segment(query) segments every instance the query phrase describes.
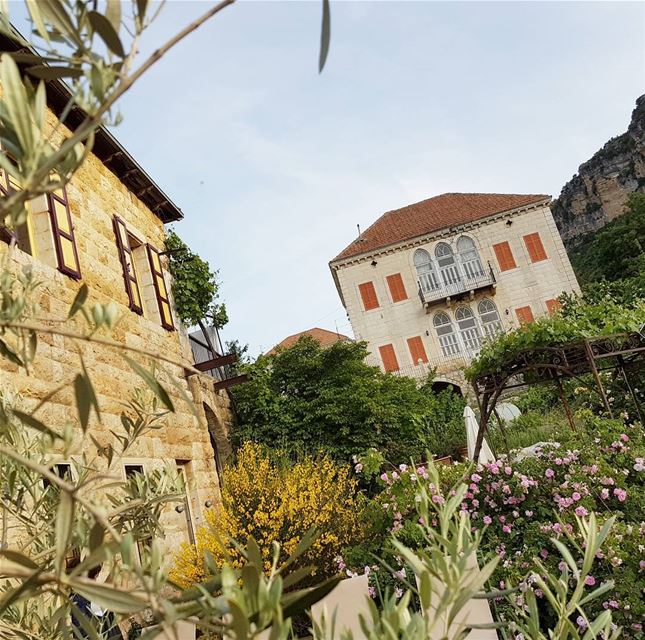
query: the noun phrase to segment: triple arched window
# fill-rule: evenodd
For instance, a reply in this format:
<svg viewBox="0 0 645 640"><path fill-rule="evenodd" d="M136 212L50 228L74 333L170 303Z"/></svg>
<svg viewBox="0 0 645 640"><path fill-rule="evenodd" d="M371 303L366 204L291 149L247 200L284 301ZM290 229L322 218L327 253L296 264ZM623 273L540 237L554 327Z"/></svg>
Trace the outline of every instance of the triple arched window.
<svg viewBox="0 0 645 640"><path fill-rule="evenodd" d="M420 288L423 293L429 293L438 289L442 286L449 288L459 284L462 280L469 281L484 275L484 271L479 254L473 239L467 236L461 236L456 242L456 254L450 244L443 242L438 243L434 250L434 259L426 249L417 249L413 256L413 260Z"/></svg>
<svg viewBox="0 0 645 640"><path fill-rule="evenodd" d="M470 307L464 305L457 308L454 314L456 326L448 313L444 311L437 312L433 319L433 325L444 356L452 356L462 353L470 353L477 352L481 346L482 337L491 337L503 330L498 311L495 304L490 299L482 299L477 306L478 319Z"/></svg>

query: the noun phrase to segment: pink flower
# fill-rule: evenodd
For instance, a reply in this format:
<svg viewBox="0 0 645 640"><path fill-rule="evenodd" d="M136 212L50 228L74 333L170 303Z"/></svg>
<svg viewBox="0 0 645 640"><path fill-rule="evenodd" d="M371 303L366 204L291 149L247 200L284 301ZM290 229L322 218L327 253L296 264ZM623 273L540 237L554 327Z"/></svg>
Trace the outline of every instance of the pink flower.
<svg viewBox="0 0 645 640"><path fill-rule="evenodd" d="M437 494L434 494L432 497L432 502L438 504L443 504L445 501L443 497Z"/></svg>
<svg viewBox="0 0 645 640"><path fill-rule="evenodd" d="M595 576L589 575L585 577L585 585L590 586L594 586L596 582L596 581L594 577Z"/></svg>
<svg viewBox="0 0 645 640"><path fill-rule="evenodd" d="M575 501L579 501L581 498L581 494L578 492L574 492L571 497Z"/></svg>
<svg viewBox="0 0 645 640"><path fill-rule="evenodd" d="M480 481L481 481L482 477L478 474L477 473L473 473L471 476L471 480L476 483Z"/></svg>
<svg viewBox="0 0 645 640"><path fill-rule="evenodd" d="M508 525L504 525L502 528L503 532L508 534L509 533L511 532L511 527Z"/></svg>
<svg viewBox="0 0 645 640"><path fill-rule="evenodd" d="M483 518L483 522L485 525L489 525L492 523L492 519L489 515L485 515Z"/></svg>
<svg viewBox="0 0 645 640"><path fill-rule="evenodd" d="M389 480L387 473L382 473L380 477L380 479L384 482L388 482L388 478Z"/></svg>
<svg viewBox="0 0 645 640"><path fill-rule="evenodd" d="M620 439L624 442L628 442L630 439L628 435L624 433L623 433L620 435Z"/></svg>
<svg viewBox="0 0 645 640"><path fill-rule="evenodd" d="M504 470L507 476L508 475L512 475L513 472L511 467L509 466L505 466Z"/></svg>
<svg viewBox="0 0 645 640"><path fill-rule="evenodd" d="M575 510L575 514L580 517L582 517L588 515L588 511L585 507L581 506L578 506Z"/></svg>
<svg viewBox="0 0 645 640"><path fill-rule="evenodd" d="M545 472L545 474L544 474L546 478L553 478L555 474L553 470L550 468L548 468Z"/></svg>
<svg viewBox="0 0 645 640"><path fill-rule="evenodd" d="M547 549L543 548L540 552L540 556L544 559L545 559L548 557L549 553Z"/></svg>
<svg viewBox="0 0 645 640"><path fill-rule="evenodd" d="M627 496L627 491L624 489L619 488L615 488L613 491L614 497L615 495L620 502L624 502Z"/></svg>

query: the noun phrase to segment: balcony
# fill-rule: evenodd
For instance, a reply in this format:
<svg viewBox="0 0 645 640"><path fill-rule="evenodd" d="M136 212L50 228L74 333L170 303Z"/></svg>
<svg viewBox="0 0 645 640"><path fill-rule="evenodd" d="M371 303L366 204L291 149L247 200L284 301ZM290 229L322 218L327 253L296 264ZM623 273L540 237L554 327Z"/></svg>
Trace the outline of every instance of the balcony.
<svg viewBox="0 0 645 640"><path fill-rule="evenodd" d="M496 287L496 278L492 267L489 262L487 270L482 268L478 261L476 265L466 264L462 265L463 269L458 271L456 267L443 270L438 277L434 274L425 274L419 282L418 294L422 304L428 314L433 305L443 303L449 306L452 301L474 296L476 291L487 290L493 295Z"/></svg>

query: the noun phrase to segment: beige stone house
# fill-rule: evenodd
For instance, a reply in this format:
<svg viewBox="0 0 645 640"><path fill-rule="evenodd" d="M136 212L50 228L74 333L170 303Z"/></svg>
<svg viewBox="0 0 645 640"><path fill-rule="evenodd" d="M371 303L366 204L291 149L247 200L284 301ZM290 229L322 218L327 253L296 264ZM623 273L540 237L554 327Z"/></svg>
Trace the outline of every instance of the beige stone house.
<svg viewBox="0 0 645 640"><path fill-rule="evenodd" d="M65 320L70 305L83 283L89 288L88 304L115 302L121 318L111 334L103 335L130 347L149 350L176 361L177 365L164 364L165 371L194 402L200 419L196 418L176 387L167 385L178 412L164 420L164 426L144 435L109 472L126 477L136 472L146 474L169 463L185 477L188 500L168 512L166 519L167 546L174 549L180 541L193 540L194 532L219 498L217 461L228 452L227 434L231 416L226 388L231 380L187 371L195 362L185 328L178 322L172 300L164 246L164 223L181 220L182 212L109 132L101 129L97 136L94 151L66 188L30 203L28 222L16 232L16 246L9 250L10 234L5 230L0 236L0 258L10 255L10 267L30 266L41 283L38 293L38 323L53 326ZM115 349L95 344L81 344L68 337L41 333L34 370L27 375L5 359L0 359L0 383L3 393L14 391L20 394L27 410L63 382L72 382L79 369L80 352L94 384L103 418L90 424L89 433L102 447L116 440L110 431L123 432L119 416L134 387L146 388ZM71 383L37 414L39 418L58 429L67 423L76 424L76 411ZM82 438L79 430L78 443L70 456L51 460L58 473L74 472L74 464L83 454L94 456L97 450L89 438ZM60 112L66 101L65 85L49 83L48 102L51 112ZM62 325L66 331L81 330L83 322L78 316ZM6 175L0 173L0 192L10 189ZM217 367L218 359L199 367L203 372ZM67 121L72 128L82 114L74 112ZM146 359L131 353L132 357L147 365ZM50 125L56 120L50 112Z"/></svg>
<svg viewBox="0 0 645 640"><path fill-rule="evenodd" d="M348 336L332 331L317 327L316 327L288 336L268 351L266 355L271 355L280 349L286 349L296 344L302 337L307 336L319 342L322 347L327 347L338 342L344 342L352 340Z"/></svg>
<svg viewBox="0 0 645 640"><path fill-rule="evenodd" d="M447 193L384 214L329 263L339 295L348 314L356 340L368 341L372 361L386 370L422 379L431 367L437 370L436 381L463 386L462 370L479 351L485 338L552 312L558 307L557 298L562 292L578 292L579 287L549 208L550 197L541 195L481 194Z"/></svg>

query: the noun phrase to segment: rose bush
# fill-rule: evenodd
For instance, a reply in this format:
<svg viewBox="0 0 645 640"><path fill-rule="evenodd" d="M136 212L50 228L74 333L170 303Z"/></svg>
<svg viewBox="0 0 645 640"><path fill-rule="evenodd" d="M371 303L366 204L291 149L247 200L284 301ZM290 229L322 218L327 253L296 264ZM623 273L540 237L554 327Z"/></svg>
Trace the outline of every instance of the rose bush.
<svg viewBox="0 0 645 640"><path fill-rule="evenodd" d="M346 549L340 561L348 572L370 572L374 591L387 585L401 590L407 569L388 542L378 544L392 532L409 547L419 543L415 500L417 479L427 480L431 500L441 504L446 498L445 491L463 477L469 485L460 509L469 513L474 529L484 529L482 552L494 552L502 558L494 577L494 588L520 584L520 590L532 589L531 569L534 557L539 557L545 566L557 572L561 559L550 539L573 537L575 519L596 511L600 520L616 515L617 521L587 585L590 590L610 580L615 581L615 587L596 604L596 612L612 608L616 623L623 626L627 637L642 637L645 612L643 593L645 586L645 523L643 519L645 488L645 442L641 425L601 419L587 413L578 416L584 431L564 433L559 442L545 447L533 458L503 458L491 464L472 467L462 464L440 467L440 486L430 483L425 466L402 465L382 472L378 479L383 489L374 501L385 518L372 517L371 545ZM387 570L374 571L373 555L386 558ZM502 619L508 605L500 600L497 613ZM536 592L539 603L544 595ZM516 595L521 605L524 596Z"/></svg>

